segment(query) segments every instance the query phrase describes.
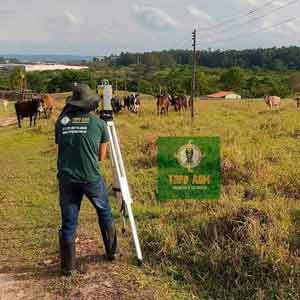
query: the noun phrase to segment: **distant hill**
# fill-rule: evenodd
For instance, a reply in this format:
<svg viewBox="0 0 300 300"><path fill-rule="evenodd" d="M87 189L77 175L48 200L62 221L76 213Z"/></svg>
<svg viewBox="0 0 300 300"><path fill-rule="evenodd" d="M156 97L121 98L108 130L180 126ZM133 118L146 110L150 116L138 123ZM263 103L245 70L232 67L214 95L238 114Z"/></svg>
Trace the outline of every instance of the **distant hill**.
<svg viewBox="0 0 300 300"><path fill-rule="evenodd" d="M50 55L45 54L41 55L37 54L32 55L8 54L2 54L4 55L0 55L0 57L2 57L8 59L16 59L21 62L26 63L47 62L64 63L75 62L79 62L84 60L87 61L91 61L93 57L91 56L70 55L56 55L48 54Z"/></svg>

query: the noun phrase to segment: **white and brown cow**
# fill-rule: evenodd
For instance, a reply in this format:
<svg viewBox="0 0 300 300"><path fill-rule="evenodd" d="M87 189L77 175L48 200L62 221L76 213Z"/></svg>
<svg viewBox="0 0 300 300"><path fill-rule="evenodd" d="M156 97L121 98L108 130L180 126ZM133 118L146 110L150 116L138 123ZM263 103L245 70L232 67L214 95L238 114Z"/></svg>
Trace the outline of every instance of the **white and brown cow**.
<svg viewBox="0 0 300 300"><path fill-rule="evenodd" d="M7 111L8 110L8 106L9 104L8 100L7 100L1 99L3 100L0 100L1 103L4 111Z"/></svg>
<svg viewBox="0 0 300 300"><path fill-rule="evenodd" d="M274 107L280 108L279 107L281 102L281 98L277 96L265 96L265 102L268 106L268 107L272 109Z"/></svg>

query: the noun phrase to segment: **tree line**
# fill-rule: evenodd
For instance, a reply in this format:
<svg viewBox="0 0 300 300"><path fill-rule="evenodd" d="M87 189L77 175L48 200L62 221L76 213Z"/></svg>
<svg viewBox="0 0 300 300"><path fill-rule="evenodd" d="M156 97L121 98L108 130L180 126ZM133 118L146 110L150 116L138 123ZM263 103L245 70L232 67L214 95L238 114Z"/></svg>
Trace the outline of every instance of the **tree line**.
<svg viewBox="0 0 300 300"><path fill-rule="evenodd" d="M220 51L222 50L203 50L197 52L197 61L200 66L211 68L226 68L237 67L249 69L256 68L256 67L273 70L295 70L300 69L300 47L292 46L291 47L271 48L264 49L232 50ZM133 64L143 64L149 66L164 66L171 67L177 65L192 65L192 56L193 54L191 50L170 50L168 51L159 51L140 53L134 53L122 52L119 57L111 57L110 62L115 65L120 66L129 66Z"/></svg>
<svg viewBox="0 0 300 300"><path fill-rule="evenodd" d="M93 64L89 70L70 70L54 71L32 72L26 74L27 88L40 93L57 93L71 91L73 82L79 82L88 84L91 88L95 90L97 85L104 79L108 79L112 84L115 90L125 90L153 95L161 93L167 93L179 95L190 95L191 91L192 73L192 65L176 65L172 67L149 66L144 64L125 66L106 66ZM224 68L214 68L198 67L196 74L196 96L206 95L222 90L228 90L237 92L244 98L258 98L267 95L277 95L282 97L286 97L300 92L300 71L279 71L256 68L246 69L238 67ZM14 90L18 89L18 84L20 73L20 69L16 68L9 74L4 74L0 72L0 89L5 89Z"/></svg>

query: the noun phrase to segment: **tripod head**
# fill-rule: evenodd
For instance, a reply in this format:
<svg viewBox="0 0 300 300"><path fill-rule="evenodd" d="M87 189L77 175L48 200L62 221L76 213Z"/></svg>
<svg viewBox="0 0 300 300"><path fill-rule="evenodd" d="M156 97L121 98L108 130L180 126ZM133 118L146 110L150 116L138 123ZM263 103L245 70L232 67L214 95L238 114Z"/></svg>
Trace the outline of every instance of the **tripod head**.
<svg viewBox="0 0 300 300"><path fill-rule="evenodd" d="M108 80L103 80L101 84L98 86L97 90L98 94L102 100L100 110L100 118L106 122L112 121L113 119L113 113L111 104L112 96L112 87L109 82Z"/></svg>
<svg viewBox="0 0 300 300"><path fill-rule="evenodd" d="M111 110L101 110L100 113L100 119L104 120L106 122L113 121L113 111Z"/></svg>

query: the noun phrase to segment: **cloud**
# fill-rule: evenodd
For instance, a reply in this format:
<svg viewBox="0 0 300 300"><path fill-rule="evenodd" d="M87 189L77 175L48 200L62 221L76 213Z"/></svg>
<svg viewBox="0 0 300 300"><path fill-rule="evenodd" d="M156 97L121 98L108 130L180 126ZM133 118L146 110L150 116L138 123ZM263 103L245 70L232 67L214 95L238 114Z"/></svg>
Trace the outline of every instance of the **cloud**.
<svg viewBox="0 0 300 300"><path fill-rule="evenodd" d="M179 27L179 23L175 20L169 15L161 9L160 8L144 5L136 4L132 7L134 15L137 19L142 25L151 29L158 29L167 30L174 29L178 27Z"/></svg>
<svg viewBox="0 0 300 300"><path fill-rule="evenodd" d="M0 15L1 17L6 16L6 17L15 15L16 11L14 10L4 9L0 9Z"/></svg>
<svg viewBox="0 0 300 300"><path fill-rule="evenodd" d="M297 20L295 21L291 21L285 24L285 26L288 30L293 32L294 33L300 33L300 29L299 22L297 22Z"/></svg>
<svg viewBox="0 0 300 300"><path fill-rule="evenodd" d="M80 22L79 18L78 18L73 14L69 11L65 11L65 17L67 22L72 25L78 25Z"/></svg>
<svg viewBox="0 0 300 300"><path fill-rule="evenodd" d="M187 6L187 11L188 11L190 15L204 21L212 22L212 17L205 12L192 5L188 5L190 6Z"/></svg>
<svg viewBox="0 0 300 300"><path fill-rule="evenodd" d="M261 3L261 0L242 0L242 5L252 6L256 7L260 7L264 5L264 3ZM265 6L265 8L269 8L270 6L273 7L273 6L278 7L285 5L286 3L279 0L276 0L272 2L269 6Z"/></svg>

